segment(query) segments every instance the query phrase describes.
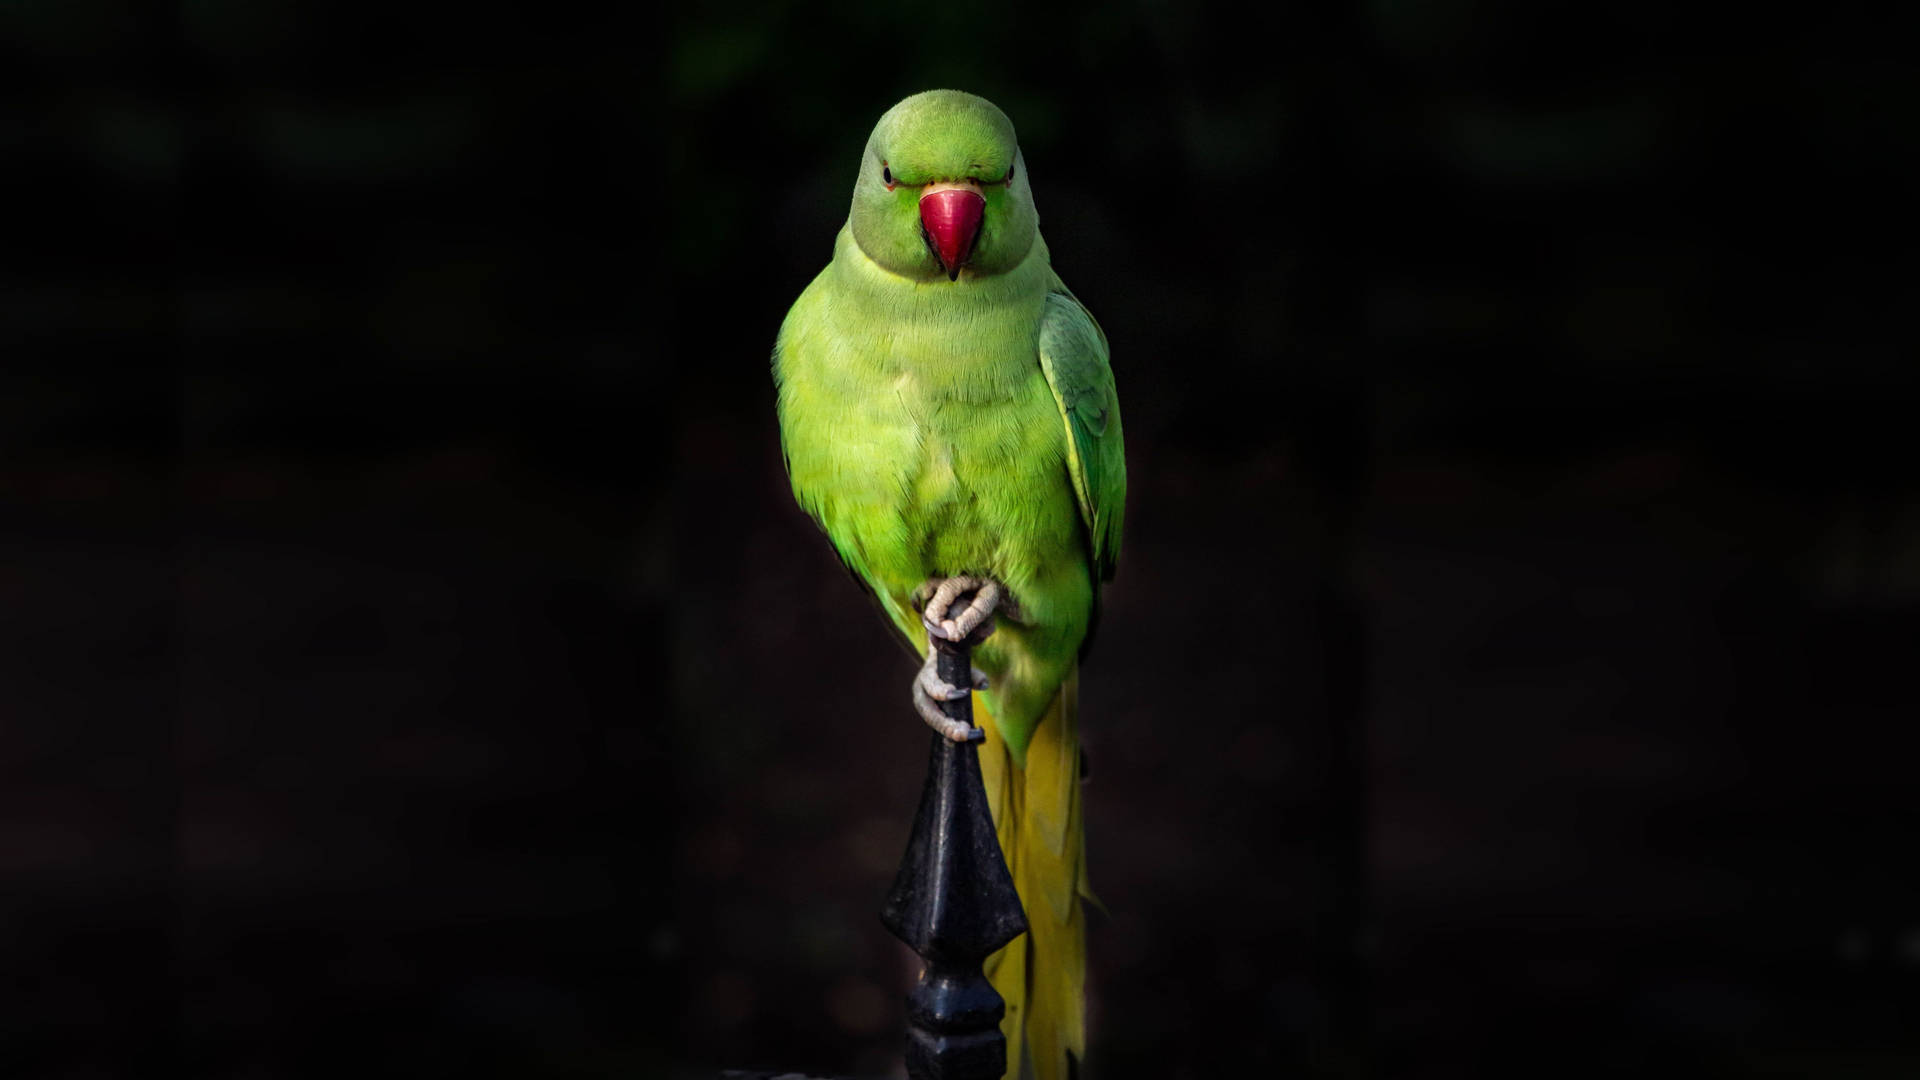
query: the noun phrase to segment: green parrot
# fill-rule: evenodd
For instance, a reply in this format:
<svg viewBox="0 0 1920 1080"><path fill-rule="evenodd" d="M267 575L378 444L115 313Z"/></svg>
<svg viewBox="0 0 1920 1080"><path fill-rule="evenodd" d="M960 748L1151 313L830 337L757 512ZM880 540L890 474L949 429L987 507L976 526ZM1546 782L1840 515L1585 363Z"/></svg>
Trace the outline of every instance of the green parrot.
<svg viewBox="0 0 1920 1080"><path fill-rule="evenodd" d="M987 961L987 976L1005 999L1009 1072L1053 1080L1074 1076L1085 1051L1085 953L1082 899L1088 899L1079 787L1078 664L1119 553L1126 483L1121 422L1105 333L1051 268L1014 126L996 106L970 93L938 89L908 97L881 116L862 153L848 221L836 238L833 259L796 300L780 329L773 357L783 449L795 496L924 663L910 690L915 708L933 729L957 741L978 740L982 775L1001 844L1031 928ZM992 634L975 651L974 687L949 686L935 674L928 634L956 640L983 627ZM946 719L935 703L971 694L978 730ZM955 612L955 597L969 590L974 602Z"/></svg>

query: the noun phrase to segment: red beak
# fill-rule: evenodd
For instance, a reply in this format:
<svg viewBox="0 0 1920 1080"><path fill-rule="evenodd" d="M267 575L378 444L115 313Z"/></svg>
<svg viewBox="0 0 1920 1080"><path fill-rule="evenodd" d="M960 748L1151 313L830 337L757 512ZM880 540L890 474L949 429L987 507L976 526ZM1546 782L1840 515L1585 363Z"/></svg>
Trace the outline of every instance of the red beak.
<svg viewBox="0 0 1920 1080"><path fill-rule="evenodd" d="M919 210L925 230L950 280L956 280L961 265L971 253L985 209L985 200L980 193L965 189L947 188L926 193L919 201Z"/></svg>

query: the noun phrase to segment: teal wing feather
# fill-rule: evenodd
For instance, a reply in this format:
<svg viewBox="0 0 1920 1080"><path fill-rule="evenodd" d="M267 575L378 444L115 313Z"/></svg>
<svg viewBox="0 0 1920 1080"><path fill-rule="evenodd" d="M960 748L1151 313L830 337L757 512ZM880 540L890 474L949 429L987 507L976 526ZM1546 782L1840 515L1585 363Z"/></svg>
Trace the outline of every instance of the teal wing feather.
<svg viewBox="0 0 1920 1080"><path fill-rule="evenodd" d="M1056 283L1046 302L1039 337L1040 362L1061 410L1067 433L1068 464L1089 542L1089 553L1099 581L1111 580L1119 557L1126 487L1126 477L1120 416L1107 339L1091 315L1065 287Z"/></svg>

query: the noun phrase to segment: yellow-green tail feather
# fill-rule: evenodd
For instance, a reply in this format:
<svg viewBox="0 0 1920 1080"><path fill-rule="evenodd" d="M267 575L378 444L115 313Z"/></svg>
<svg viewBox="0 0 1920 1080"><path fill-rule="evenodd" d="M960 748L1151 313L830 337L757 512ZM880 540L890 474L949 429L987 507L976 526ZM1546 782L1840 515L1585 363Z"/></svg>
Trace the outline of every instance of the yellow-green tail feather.
<svg viewBox="0 0 1920 1080"><path fill-rule="evenodd" d="M1069 1080L1079 1073L1067 1060L1085 1060L1085 920L1080 900L1091 895L1086 879L1080 797L1076 670L1068 675L1031 736L1024 769L1015 765L980 694L973 695L975 720L987 733L979 752L983 781L999 838L1029 922L1029 931L986 960L986 975L1008 1005L1002 1028L1008 1040L1008 1077L1038 1080Z"/></svg>

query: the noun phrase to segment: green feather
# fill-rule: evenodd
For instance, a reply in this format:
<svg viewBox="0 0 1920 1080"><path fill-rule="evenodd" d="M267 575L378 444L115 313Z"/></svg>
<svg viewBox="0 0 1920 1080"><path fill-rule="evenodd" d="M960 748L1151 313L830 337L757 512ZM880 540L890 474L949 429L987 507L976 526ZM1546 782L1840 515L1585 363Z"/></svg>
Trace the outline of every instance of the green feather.
<svg viewBox="0 0 1920 1080"><path fill-rule="evenodd" d="M1070 470L1100 579L1110 580L1117 565L1126 482L1118 404L1105 335L1085 308L1061 285L1049 298L1039 340L1039 357L1067 426Z"/></svg>

